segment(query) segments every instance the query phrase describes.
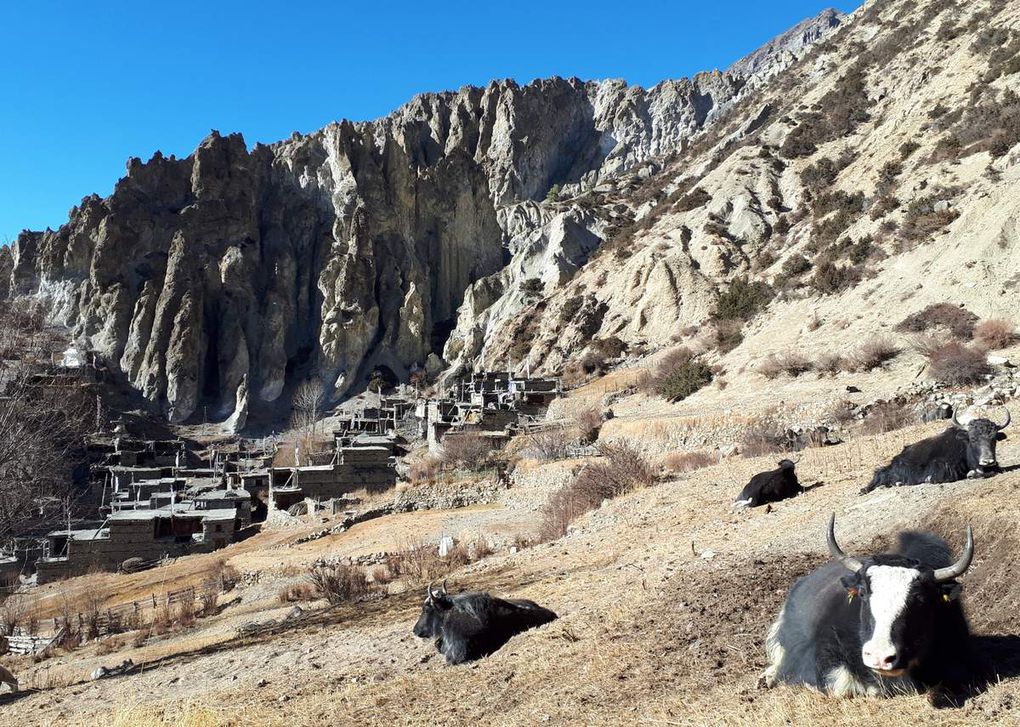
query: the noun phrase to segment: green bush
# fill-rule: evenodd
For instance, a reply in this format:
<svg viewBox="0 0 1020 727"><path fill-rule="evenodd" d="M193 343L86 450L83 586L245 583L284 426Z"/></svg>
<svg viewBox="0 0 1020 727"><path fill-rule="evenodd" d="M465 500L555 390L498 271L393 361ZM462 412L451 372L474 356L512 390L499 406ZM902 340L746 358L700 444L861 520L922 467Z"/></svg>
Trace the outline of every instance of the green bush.
<svg viewBox="0 0 1020 727"><path fill-rule="evenodd" d="M728 288L719 295L713 317L717 320L749 320L772 300L774 293L771 287L763 281L751 281L744 277L738 277L731 282Z"/></svg>
<svg viewBox="0 0 1020 727"><path fill-rule="evenodd" d="M786 279L794 278L799 276L811 269L812 265L810 261L802 254L794 254L785 260L781 269L781 276Z"/></svg>
<svg viewBox="0 0 1020 727"><path fill-rule="evenodd" d="M706 205L711 199L711 195L703 189L699 187L686 194L675 203L675 210L679 212L686 212Z"/></svg>
<svg viewBox="0 0 1020 727"><path fill-rule="evenodd" d="M666 400L673 402L683 400L711 382L713 377L710 367L696 357L691 357L685 361L677 363L662 379L657 388L657 393Z"/></svg>
<svg viewBox="0 0 1020 727"><path fill-rule="evenodd" d="M561 322L568 322L574 318L583 306L584 300L583 296L575 294L566 300L562 305L559 316Z"/></svg>
<svg viewBox="0 0 1020 727"><path fill-rule="evenodd" d="M542 293L544 286L539 278L528 278L521 283L521 290L528 295L537 295Z"/></svg>
<svg viewBox="0 0 1020 727"><path fill-rule="evenodd" d="M838 265L829 260L824 260L816 266L816 270L811 280L811 285L814 289L823 294L829 294L836 293L856 285L861 280L861 272L857 267L849 265L843 266Z"/></svg>

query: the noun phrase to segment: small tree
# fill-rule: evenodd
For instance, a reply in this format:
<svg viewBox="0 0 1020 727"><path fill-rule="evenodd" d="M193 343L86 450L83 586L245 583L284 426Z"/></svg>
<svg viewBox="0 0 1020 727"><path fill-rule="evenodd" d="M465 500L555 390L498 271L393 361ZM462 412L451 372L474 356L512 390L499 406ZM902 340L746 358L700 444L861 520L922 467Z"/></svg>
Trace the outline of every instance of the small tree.
<svg viewBox="0 0 1020 727"><path fill-rule="evenodd" d="M293 406L295 419L294 424L297 428L301 429L307 439L314 439L318 422L321 417L322 411L325 401L325 394L321 382L310 379L299 385L296 390L293 399Z"/></svg>

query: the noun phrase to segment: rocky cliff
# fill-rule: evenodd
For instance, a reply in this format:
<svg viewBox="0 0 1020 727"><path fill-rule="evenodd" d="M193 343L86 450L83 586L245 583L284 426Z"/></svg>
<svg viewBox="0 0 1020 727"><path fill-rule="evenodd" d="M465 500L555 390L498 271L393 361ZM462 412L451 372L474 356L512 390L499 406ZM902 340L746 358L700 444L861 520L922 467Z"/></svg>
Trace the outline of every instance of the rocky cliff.
<svg viewBox="0 0 1020 727"><path fill-rule="evenodd" d="M310 135L249 149L239 135L210 134L188 158L132 159L111 197L86 197L59 230L21 233L14 248L11 293L40 297L86 346L98 352L172 422L182 422L202 411L241 427L248 408L274 404L299 381L317 377L334 400L365 379L370 370L383 364L400 375L443 354L458 369L476 363L491 331L518 315L533 299L566 284L602 243L619 216L612 206L591 204L591 194L619 196L621 177L644 178L656 171L761 80L758 65L771 74L839 22L830 15L766 54L771 61L664 83L647 90L617 81L540 80L524 86L508 81L418 97L386 118L367 123L338 122Z"/></svg>

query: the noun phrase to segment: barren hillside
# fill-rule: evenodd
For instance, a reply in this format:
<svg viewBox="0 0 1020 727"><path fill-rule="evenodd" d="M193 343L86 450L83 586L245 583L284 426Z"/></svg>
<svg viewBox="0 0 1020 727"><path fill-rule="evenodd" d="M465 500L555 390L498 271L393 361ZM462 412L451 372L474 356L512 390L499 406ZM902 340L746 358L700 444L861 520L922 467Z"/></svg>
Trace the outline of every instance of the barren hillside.
<svg viewBox="0 0 1020 727"><path fill-rule="evenodd" d="M456 519L480 521L468 511L406 516L359 525L339 540L316 541L310 548L288 547L280 534L231 547L223 553L242 570L257 562L267 581L241 589L241 603L202 623L197 631L100 656L90 649L22 667L25 683L42 688L2 705L4 724L92 723L141 724L319 724L335 720L398 724L594 724L827 724L840 719L893 719L900 723L967 724L1013 721L1019 663L998 661L1001 682L970 696L962 706L938 710L921 697L841 701L799 689L759 690L764 634L792 580L823 560L826 513L835 511L844 545L862 551L880 547L897 528L933 527L959 546L965 524L973 524L978 544L976 564L965 578L967 612L986 652L1008 654L1018 628L1013 504L1020 489L1015 463L1020 450L1008 440L999 452L1008 472L993 479L879 491L863 498L857 492L873 468L905 443L942 428L937 424L909 428L831 448L806 450L798 467L805 482L820 481L822 486L772 509L733 514L729 502L748 475L769 465L770 458L736 459L652 486L608 503L578 521L567 537L512 554L495 554L452 574L450 587L480 589L538 600L559 612L559 621L518 637L496 655L466 667L445 667L431 645L410 634L423 595L417 589L350 606L328 609L317 603L294 621L283 618L289 607L273 603L272 595L289 573L276 567L380 544L372 540L410 528L427 539L458 530ZM88 673L99 664L117 664L129 657L142 666L128 676L88 682ZM537 473L554 465L533 465L517 496L543 498ZM280 618L278 625L246 637L234 634L240 623Z"/></svg>

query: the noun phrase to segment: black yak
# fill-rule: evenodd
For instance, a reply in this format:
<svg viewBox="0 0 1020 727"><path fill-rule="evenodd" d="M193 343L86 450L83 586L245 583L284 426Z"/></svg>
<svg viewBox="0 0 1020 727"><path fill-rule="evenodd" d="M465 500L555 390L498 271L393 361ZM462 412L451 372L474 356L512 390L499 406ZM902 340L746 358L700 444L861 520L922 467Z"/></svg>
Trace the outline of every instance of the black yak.
<svg viewBox="0 0 1020 727"><path fill-rule="evenodd" d="M779 468L754 475L740 493L734 502L733 507L756 507L766 504L794 497L804 491L797 478L795 471L795 462L788 459L778 461Z"/></svg>
<svg viewBox="0 0 1020 727"><path fill-rule="evenodd" d="M529 600L519 599L500 599L481 592L467 592L454 595L448 595L444 582L442 589L434 592L429 585L421 614L413 630L415 635L421 638L433 638L438 651L443 654L448 664L453 665L475 660L494 653L516 635L526 630L556 620L557 614Z"/></svg>
<svg viewBox="0 0 1020 727"><path fill-rule="evenodd" d="M887 466L876 470L870 483L860 493L865 494L879 487L950 482L968 478L985 477L997 472L999 468L996 456L996 442L1007 438L1002 431L1010 422L1010 413L1006 410L1005 422L1001 425L985 418L974 418L965 426L953 415L953 426L942 433L907 446Z"/></svg>

